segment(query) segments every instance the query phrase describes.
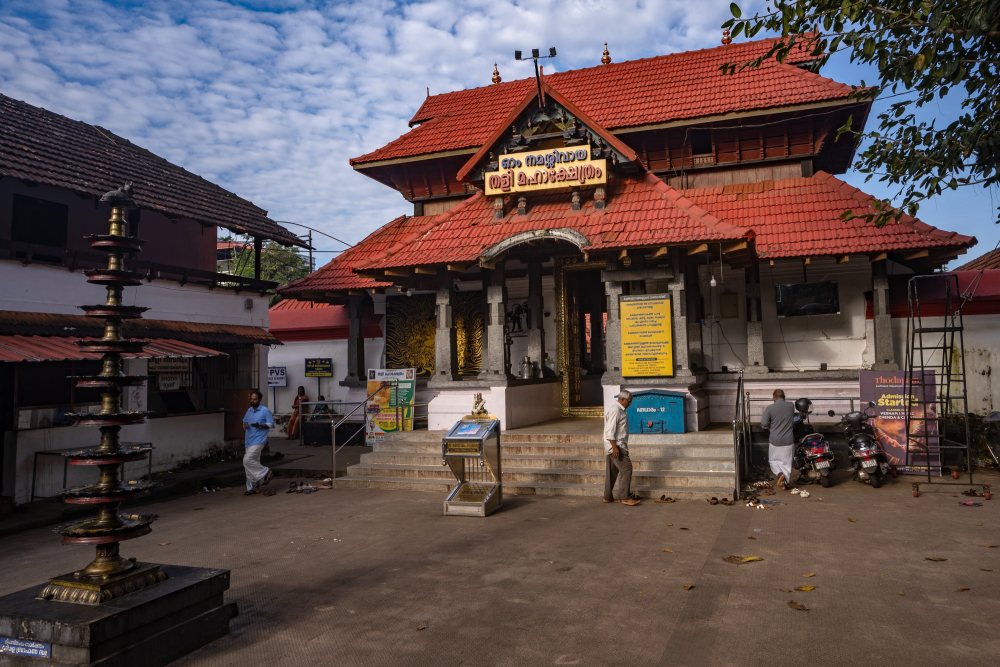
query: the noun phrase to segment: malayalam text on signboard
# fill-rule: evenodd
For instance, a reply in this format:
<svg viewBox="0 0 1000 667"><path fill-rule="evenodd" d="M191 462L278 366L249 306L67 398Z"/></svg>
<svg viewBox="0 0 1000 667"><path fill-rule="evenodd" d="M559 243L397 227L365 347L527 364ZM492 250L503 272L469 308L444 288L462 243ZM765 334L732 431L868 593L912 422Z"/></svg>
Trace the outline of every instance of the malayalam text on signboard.
<svg viewBox="0 0 1000 667"><path fill-rule="evenodd" d="M666 294L646 295L626 296L620 298L621 343L622 349L622 375L628 377L674 376L673 351L672 313L670 296Z"/></svg>
<svg viewBox="0 0 1000 667"><path fill-rule="evenodd" d="M148 372L155 373L191 373L191 358L150 358L148 361Z"/></svg>
<svg viewBox="0 0 1000 667"><path fill-rule="evenodd" d="M500 156L499 171L487 172L485 176L485 194L489 196L515 192L525 192L575 186L599 185L607 183L607 167L605 159L592 159L589 146L578 146L533 153L520 153Z"/></svg>
<svg viewBox="0 0 1000 667"><path fill-rule="evenodd" d="M332 358L307 358L305 361L305 377L332 377Z"/></svg>
<svg viewBox="0 0 1000 667"><path fill-rule="evenodd" d="M388 432L413 429L413 406L415 394L416 369L412 368L406 369L369 369L367 387L368 394L373 395L367 407L366 442L381 442ZM397 414L399 419L401 423L397 423Z"/></svg>

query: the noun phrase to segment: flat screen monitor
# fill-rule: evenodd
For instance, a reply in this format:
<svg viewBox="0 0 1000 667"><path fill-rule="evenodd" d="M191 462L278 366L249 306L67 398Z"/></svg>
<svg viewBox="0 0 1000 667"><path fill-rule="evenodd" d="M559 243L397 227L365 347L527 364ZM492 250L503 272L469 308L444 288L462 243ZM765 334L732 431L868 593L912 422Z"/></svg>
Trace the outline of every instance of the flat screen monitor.
<svg viewBox="0 0 1000 667"><path fill-rule="evenodd" d="M817 282L775 285L775 298L778 317L794 317L818 315L832 315L840 313L839 292L838 281L824 281Z"/></svg>

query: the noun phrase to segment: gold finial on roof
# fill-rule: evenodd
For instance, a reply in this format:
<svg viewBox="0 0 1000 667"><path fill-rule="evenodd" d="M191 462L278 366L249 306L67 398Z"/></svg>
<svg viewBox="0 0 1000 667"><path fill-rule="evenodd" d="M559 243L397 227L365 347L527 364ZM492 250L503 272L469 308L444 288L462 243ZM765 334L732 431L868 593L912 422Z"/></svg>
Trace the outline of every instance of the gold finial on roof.
<svg viewBox="0 0 1000 667"><path fill-rule="evenodd" d="M602 64L606 65L611 63L610 55L607 46L607 41L604 44L604 49L601 60Z"/></svg>
<svg viewBox="0 0 1000 667"><path fill-rule="evenodd" d="M728 45L734 40L730 37L730 33L728 29L725 29L721 43L724 45Z"/></svg>
<svg viewBox="0 0 1000 667"><path fill-rule="evenodd" d="M495 84L501 83L502 79L498 71L497 64L495 61L494 65L494 69L492 78L492 82Z"/></svg>

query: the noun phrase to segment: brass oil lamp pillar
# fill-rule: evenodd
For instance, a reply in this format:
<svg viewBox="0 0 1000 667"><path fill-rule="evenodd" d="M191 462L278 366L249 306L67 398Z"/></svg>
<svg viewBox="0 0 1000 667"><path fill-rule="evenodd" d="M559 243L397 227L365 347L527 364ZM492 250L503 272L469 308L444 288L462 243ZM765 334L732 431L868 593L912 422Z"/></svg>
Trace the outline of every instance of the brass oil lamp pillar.
<svg viewBox="0 0 1000 667"><path fill-rule="evenodd" d="M122 410L123 387L141 385L148 377L124 375L122 368L122 355L141 352L147 341L122 338L122 320L141 318L146 308L123 305L122 296L124 287L141 285L140 274L126 269L123 262L125 254L140 251L143 241L126 235L124 211L135 207L130 182L123 187L105 194L100 200L112 206L109 234L89 236L92 247L108 254L107 268L87 270L88 282L106 287L107 297L104 304L81 306L87 316L104 321L104 335L99 339L78 341L82 352L102 354L101 373L76 379L76 387L100 390L102 398L100 412L70 414L76 425L99 426L101 437L99 446L73 451L68 456L70 466L98 466L100 479L95 483L63 490L64 501L70 504L88 504L97 506L98 516L65 524L56 529L65 544L95 545L97 553L93 561L81 570L53 578L39 595L39 599L97 605L163 581L168 577L158 565L141 563L122 557L118 551L121 542L148 534L157 515L119 513L119 503L148 495L153 480L123 482L118 472L122 464L151 457L152 445L148 443L120 443L119 437L122 426L145 423L146 412L126 412Z"/></svg>

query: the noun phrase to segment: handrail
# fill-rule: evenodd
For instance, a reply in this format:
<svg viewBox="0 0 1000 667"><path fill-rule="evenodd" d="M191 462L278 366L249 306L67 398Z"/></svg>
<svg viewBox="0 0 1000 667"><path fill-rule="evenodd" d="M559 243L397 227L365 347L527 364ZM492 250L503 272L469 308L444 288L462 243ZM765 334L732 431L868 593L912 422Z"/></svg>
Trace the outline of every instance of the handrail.
<svg viewBox="0 0 1000 667"><path fill-rule="evenodd" d="M745 410L745 403L742 397L743 393L743 370L741 369L738 377L733 424L734 450L733 449L735 478L734 500L740 500L742 485L742 464L741 447L745 430L744 423L746 419Z"/></svg>
<svg viewBox="0 0 1000 667"><path fill-rule="evenodd" d="M350 436L339 449L336 445L336 432L337 428L362 407L367 405L368 402L386 386L384 382L381 386L368 396L364 401L359 403L352 411L342 417L339 421L332 425L331 438L331 456L332 460L331 477L331 487L336 479L336 453L360 432L365 429L360 429ZM398 401L399 379L391 381L395 385L396 397L396 422L398 428L400 426L399 415L399 399Z"/></svg>

